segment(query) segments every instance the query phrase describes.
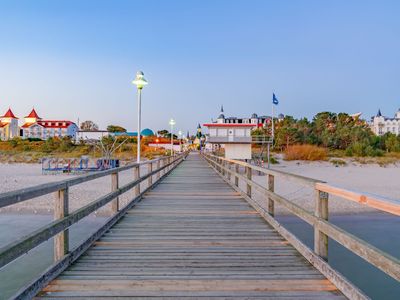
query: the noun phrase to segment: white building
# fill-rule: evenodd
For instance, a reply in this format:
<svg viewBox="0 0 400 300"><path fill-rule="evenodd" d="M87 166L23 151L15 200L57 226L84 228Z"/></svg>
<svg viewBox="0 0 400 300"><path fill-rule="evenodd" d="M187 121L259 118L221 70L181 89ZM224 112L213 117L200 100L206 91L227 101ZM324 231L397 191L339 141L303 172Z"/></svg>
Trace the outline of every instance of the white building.
<svg viewBox="0 0 400 300"><path fill-rule="evenodd" d="M82 140L88 142L94 142L99 141L104 137L111 135L113 135L111 133L106 130L81 130L81 129L77 131L76 140L77 141Z"/></svg>
<svg viewBox="0 0 400 300"><path fill-rule="evenodd" d="M382 115L380 109L377 114L377 115L372 117L371 120L371 128L374 133L379 136L384 135L384 134L389 132L398 135L400 134L400 108L395 114L393 118L386 117Z"/></svg>
<svg viewBox="0 0 400 300"><path fill-rule="evenodd" d="M15 137L19 137L18 119L13 113L11 109L9 108L7 112L2 116L0 118L0 140L9 140Z"/></svg>
<svg viewBox="0 0 400 300"><path fill-rule="evenodd" d="M75 139L78 130L78 126L74 122L66 120L45 120L39 117L34 108L29 115L24 118L25 123L21 127L21 138L39 138L45 140L51 137L60 137L60 138L68 136Z"/></svg>
<svg viewBox="0 0 400 300"><path fill-rule="evenodd" d="M261 127L266 126L271 122L272 118L269 116L259 116L255 113L253 113L251 117L245 118L229 117L225 117L224 112L223 106L221 106L221 109L220 114L217 119L214 123L221 124L253 124L258 126L256 127ZM278 119L283 119L284 116L281 113L278 117Z"/></svg>
<svg viewBox="0 0 400 300"><path fill-rule="evenodd" d="M207 144L219 145L225 149L225 157L231 159L251 159L251 148L252 140L251 131L259 127L267 126L271 122L271 117L265 116L260 117L254 114L249 118L242 118L230 117L226 118L224 114L223 108L222 106L220 114L215 122L204 124L204 126L208 127Z"/></svg>

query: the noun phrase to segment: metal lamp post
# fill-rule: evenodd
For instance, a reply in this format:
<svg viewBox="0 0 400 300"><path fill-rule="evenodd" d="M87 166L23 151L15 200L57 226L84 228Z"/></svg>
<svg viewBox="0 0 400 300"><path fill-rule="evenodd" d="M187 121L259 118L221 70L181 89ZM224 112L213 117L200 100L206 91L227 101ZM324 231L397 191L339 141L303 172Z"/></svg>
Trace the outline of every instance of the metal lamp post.
<svg viewBox="0 0 400 300"><path fill-rule="evenodd" d="M182 151L182 131L180 130L178 131L179 141L179 147L180 145L179 150L181 153Z"/></svg>
<svg viewBox="0 0 400 300"><path fill-rule="evenodd" d="M138 120L137 141L137 160L138 164L140 162L141 134L141 94L142 88L148 84L147 80L144 78L144 74L142 71L138 71L135 78L132 82L133 84L137 86L138 94Z"/></svg>
<svg viewBox="0 0 400 300"><path fill-rule="evenodd" d="M174 153L173 148L173 127L176 123L174 119L171 118L169 122L169 124L171 127L171 155L172 157Z"/></svg>

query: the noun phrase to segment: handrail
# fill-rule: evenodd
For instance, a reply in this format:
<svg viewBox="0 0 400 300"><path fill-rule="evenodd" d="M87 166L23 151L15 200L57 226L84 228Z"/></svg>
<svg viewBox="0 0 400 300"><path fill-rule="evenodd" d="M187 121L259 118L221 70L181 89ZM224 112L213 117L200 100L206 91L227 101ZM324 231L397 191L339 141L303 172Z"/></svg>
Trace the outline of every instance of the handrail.
<svg viewBox="0 0 400 300"><path fill-rule="evenodd" d="M255 171L257 171L263 173L267 175L281 176L285 176L288 178L287 179L299 181L307 185L312 186L316 183L325 183L325 181L320 180L316 179L287 172L279 170L272 169L268 169L253 165L243 161L241 161L230 159L225 158L207 153L206 155L213 158L221 158L226 162L227 162L244 167L250 167Z"/></svg>
<svg viewBox="0 0 400 300"><path fill-rule="evenodd" d="M379 196L367 193L354 191L326 184L316 183L316 189L348 200L353 201L366 206L389 213L400 216L400 201Z"/></svg>
<svg viewBox="0 0 400 300"><path fill-rule="evenodd" d="M354 201L373 208L396 215L400 215L400 202L373 195L351 191L329 185L322 181L280 171L262 168L240 161L224 158L206 153L202 155L216 171L248 200L274 228L285 233L297 244L296 248L306 257L311 257L309 261L324 273L327 267L320 264L315 265L315 254L327 262L328 256L328 237L336 241L366 261L398 281L400 281L400 260L381 250L361 239L349 233L328 221L328 201L329 195L339 196L347 200ZM288 179L301 180L305 185L310 185L315 189L316 201L314 214L308 211L298 205L274 192L275 175ZM291 212L309 224L314 227L314 251L303 250L307 247L289 233L274 217L274 202L283 206ZM268 176L268 188L253 181L252 176L252 171L260 171ZM266 206L257 202L252 195L252 187L263 193L267 199ZM331 277L332 281L338 286L346 286L342 292L349 296L353 295L354 289L349 289L347 284L343 285L343 280L336 277ZM239 179L246 183L246 192L239 188ZM245 167L245 176L239 173L238 165ZM359 292L357 298L363 298ZM230 180L234 177L234 185ZM328 271L327 275L331 275Z"/></svg>
<svg viewBox="0 0 400 300"><path fill-rule="evenodd" d="M95 172L91 174L83 175L75 177L70 179L49 183L42 184L31 187L16 190L0 194L0 208L8 206L34 198L48 194L63 189L89 181L103 177L107 176L116 172L120 172L128 170L142 165L146 165L154 163L165 159L165 157L161 157L156 159L145 161L139 163L135 163L121 167L102 171Z"/></svg>
<svg viewBox="0 0 400 300"><path fill-rule="evenodd" d="M63 256L68 253L68 228L93 212L112 201L116 201L116 205L113 206L113 212L117 214L119 210L118 200L118 196L130 190L134 187L139 187L140 183L147 179L150 181L155 174L158 178L154 183L151 181L150 187L158 182L161 177L161 172L168 172L181 162L186 153L173 158L171 157L164 157L109 170L103 172L80 176L74 178L53 183L36 186L31 188L23 189L11 192L0 194L0 203L4 204L2 207L11 205L43 195L58 191L58 196L63 195L65 196L56 198L55 211L61 212L58 207L61 203L64 208L56 220L9 244L0 248L0 268L6 265L52 237L56 235L55 242L55 261L61 260ZM79 209L69 214L68 211L68 187L103 177L108 175L112 175L112 191ZM135 180L118 188L118 173L135 167ZM139 167L142 165L149 165L149 172L140 177ZM157 167L154 171L152 167L153 163L157 163ZM140 194L140 188L136 192L136 196Z"/></svg>

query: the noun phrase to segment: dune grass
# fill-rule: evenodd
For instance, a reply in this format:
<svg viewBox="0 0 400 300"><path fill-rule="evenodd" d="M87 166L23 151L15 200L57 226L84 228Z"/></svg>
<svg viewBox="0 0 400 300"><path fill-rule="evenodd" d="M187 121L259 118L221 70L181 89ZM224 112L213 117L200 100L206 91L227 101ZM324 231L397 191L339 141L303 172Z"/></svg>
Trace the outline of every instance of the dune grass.
<svg viewBox="0 0 400 300"><path fill-rule="evenodd" d="M328 156L328 152L326 148L319 147L314 145L292 145L294 146L290 146L285 150L284 155L284 159L287 160L301 160L312 161L327 160Z"/></svg>

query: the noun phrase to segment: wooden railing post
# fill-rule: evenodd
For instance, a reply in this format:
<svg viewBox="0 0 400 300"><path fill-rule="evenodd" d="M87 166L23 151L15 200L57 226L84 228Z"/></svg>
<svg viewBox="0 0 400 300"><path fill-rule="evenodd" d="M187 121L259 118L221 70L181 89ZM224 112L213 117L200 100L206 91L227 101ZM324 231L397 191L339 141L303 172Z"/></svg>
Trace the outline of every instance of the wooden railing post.
<svg viewBox="0 0 400 300"><path fill-rule="evenodd" d="M119 177L118 172L116 172L111 174L111 190L112 192L118 190L119 186ZM113 214L118 212L119 208L119 197L116 197L111 203L111 210Z"/></svg>
<svg viewBox="0 0 400 300"><path fill-rule="evenodd" d="M134 180L138 180L140 177L140 165L139 165L135 167L134 168ZM140 193L140 183L139 183L135 186L134 191L135 189L135 196L138 196Z"/></svg>
<svg viewBox="0 0 400 300"><path fill-rule="evenodd" d="M232 164L233 163L229 162L227 164L228 171L227 172L227 178L230 183L231 180L231 171L230 173Z"/></svg>
<svg viewBox="0 0 400 300"><path fill-rule="evenodd" d="M62 219L68 215L69 206L68 195L69 197L68 187L65 188L56 192L54 211L54 220ZM59 261L62 257L68 253L69 249L69 232L67 228L62 232L61 232L54 237L54 261Z"/></svg>
<svg viewBox="0 0 400 300"><path fill-rule="evenodd" d="M274 216L274 200L270 197L268 197L268 201L267 208L268 213L272 216ZM274 192L274 176L270 174L267 175L268 181L268 189L270 192Z"/></svg>
<svg viewBox="0 0 400 300"><path fill-rule="evenodd" d="M156 169L157 167L156 180L159 180L161 175L160 173L162 172L160 171L161 165L161 161L163 160L159 159L158 158Z"/></svg>
<svg viewBox="0 0 400 300"><path fill-rule="evenodd" d="M239 165L237 164L235 164L235 175L236 173L235 178L235 186L238 187L239 185L239 177L236 175L239 174Z"/></svg>
<svg viewBox="0 0 400 300"><path fill-rule="evenodd" d="M148 164L148 174L150 174L153 170L153 164L152 162ZM153 180L152 175L148 177L148 187L149 187L153 184Z"/></svg>
<svg viewBox="0 0 400 300"><path fill-rule="evenodd" d="M248 180L252 180L252 171L251 167L247 166L246 165L246 170L247 178ZM250 183L247 183L247 194L251 199L252 192L252 188Z"/></svg>
<svg viewBox="0 0 400 300"><path fill-rule="evenodd" d="M325 260L328 261L328 236L314 227L314 249L315 253ZM315 214L315 216L323 219L328 221L328 193L317 190L316 191Z"/></svg>
<svg viewBox="0 0 400 300"><path fill-rule="evenodd" d="M165 164L165 158L163 158L160 160L161 164L160 167L163 167ZM165 173L165 169L162 170L158 173L160 173L160 177L164 175Z"/></svg>
<svg viewBox="0 0 400 300"><path fill-rule="evenodd" d="M226 174L225 168L226 166L226 161L222 159L221 160L221 164L222 176L225 176Z"/></svg>

